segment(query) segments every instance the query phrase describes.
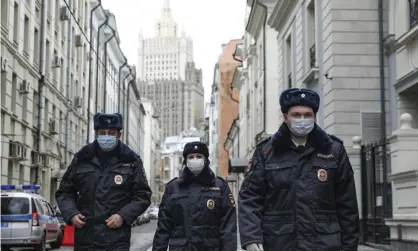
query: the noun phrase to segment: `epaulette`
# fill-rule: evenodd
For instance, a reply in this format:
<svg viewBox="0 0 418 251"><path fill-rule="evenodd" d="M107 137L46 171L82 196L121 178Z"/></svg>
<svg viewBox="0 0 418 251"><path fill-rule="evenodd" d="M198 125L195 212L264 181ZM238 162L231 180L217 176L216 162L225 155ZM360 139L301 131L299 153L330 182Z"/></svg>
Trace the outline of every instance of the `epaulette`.
<svg viewBox="0 0 418 251"><path fill-rule="evenodd" d="M174 178L167 183L166 186L167 186L174 181L178 179L178 177L176 177Z"/></svg>
<svg viewBox="0 0 418 251"><path fill-rule="evenodd" d="M332 139L342 144L344 144L344 141L343 140L339 138L334 135L328 134Z"/></svg>
<svg viewBox="0 0 418 251"><path fill-rule="evenodd" d="M218 178L222 181L225 182L227 182L225 178L224 180L224 178L220 176L215 176Z"/></svg>
<svg viewBox="0 0 418 251"><path fill-rule="evenodd" d="M257 147L261 146L268 142L269 140L270 142L271 136L259 142L256 146Z"/></svg>

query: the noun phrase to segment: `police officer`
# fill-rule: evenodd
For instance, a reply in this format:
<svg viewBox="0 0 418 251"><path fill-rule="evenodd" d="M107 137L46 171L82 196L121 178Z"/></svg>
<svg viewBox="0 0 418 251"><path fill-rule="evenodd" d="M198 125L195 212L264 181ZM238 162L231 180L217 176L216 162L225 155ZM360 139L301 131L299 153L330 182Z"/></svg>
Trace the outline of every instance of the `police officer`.
<svg viewBox="0 0 418 251"><path fill-rule="evenodd" d="M182 173L179 178L175 178L166 185L165 191L160 205L158 219L158 226L154 238L152 251L167 251L168 245L170 250L181 251L233 251L237 250L237 234L235 201L227 183L224 179L215 176L209 167L209 152L206 144L199 142L186 143L183 153L184 160Z"/></svg>
<svg viewBox="0 0 418 251"><path fill-rule="evenodd" d="M96 250L129 251L131 234L131 224L147 209L150 204L151 191L146 178L141 159L126 145L120 141L123 122L121 114L96 114L93 119L96 140L92 143L85 146L75 155L72 162L63 176L60 186L56 194L56 199L64 219L67 223L75 226L75 250L81 250L85 251Z"/></svg>
<svg viewBox="0 0 418 251"><path fill-rule="evenodd" d="M263 141L256 147L239 194L239 224L242 247L249 251L310 251L314 250L323 251L357 251L359 236L359 218L353 172L352 168L342 141L336 137L325 132L315 123L316 115L319 108L320 100L319 95L312 90L292 88L282 92L280 99L281 110L286 120L272 137Z"/></svg>

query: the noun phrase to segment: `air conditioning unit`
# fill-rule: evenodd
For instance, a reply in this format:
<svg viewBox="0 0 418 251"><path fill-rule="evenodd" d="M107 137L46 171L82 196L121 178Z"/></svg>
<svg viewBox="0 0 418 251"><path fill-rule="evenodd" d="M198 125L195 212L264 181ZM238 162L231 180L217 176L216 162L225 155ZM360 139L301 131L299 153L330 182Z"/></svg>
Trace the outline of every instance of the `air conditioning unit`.
<svg viewBox="0 0 418 251"><path fill-rule="evenodd" d="M24 148L23 145L17 142L15 142L11 141L10 143L9 141L9 157L13 159L20 160L18 159L23 159L24 152Z"/></svg>
<svg viewBox="0 0 418 251"><path fill-rule="evenodd" d="M1 65L1 72L7 72L8 70L8 61L6 57L1 57L1 63L0 61Z"/></svg>
<svg viewBox="0 0 418 251"><path fill-rule="evenodd" d="M58 134L59 128L59 124L57 120L53 119L52 118L49 122L49 131L51 135L55 135Z"/></svg>
<svg viewBox="0 0 418 251"><path fill-rule="evenodd" d="M51 157L49 155L45 154L41 154L41 163L43 166L50 167L51 163Z"/></svg>
<svg viewBox="0 0 418 251"><path fill-rule="evenodd" d="M64 21L69 20L70 16L70 13L67 7L66 6L62 6L60 9L60 17L61 21Z"/></svg>
<svg viewBox="0 0 418 251"><path fill-rule="evenodd" d="M26 94L30 93L30 91L31 85L29 81L25 80L23 80L20 85L19 88L19 92L22 94Z"/></svg>
<svg viewBox="0 0 418 251"><path fill-rule="evenodd" d="M61 61L60 57L56 56L54 56L52 62L52 68L60 68L61 66Z"/></svg>
<svg viewBox="0 0 418 251"><path fill-rule="evenodd" d="M75 46L78 47L82 47L83 45L83 40L81 35L76 35L75 38Z"/></svg>
<svg viewBox="0 0 418 251"><path fill-rule="evenodd" d="M33 166L37 166L41 164L41 159L39 153L35 151L31 151L31 162Z"/></svg>
<svg viewBox="0 0 418 251"><path fill-rule="evenodd" d="M76 108L80 108L83 107L83 98L79 96L76 96L74 100L74 105Z"/></svg>

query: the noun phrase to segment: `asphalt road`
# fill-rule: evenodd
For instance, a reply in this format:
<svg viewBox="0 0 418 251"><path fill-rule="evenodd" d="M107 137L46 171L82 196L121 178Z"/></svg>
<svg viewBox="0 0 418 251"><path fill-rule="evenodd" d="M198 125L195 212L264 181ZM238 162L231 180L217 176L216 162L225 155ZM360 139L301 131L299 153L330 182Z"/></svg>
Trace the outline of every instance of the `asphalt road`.
<svg viewBox="0 0 418 251"><path fill-rule="evenodd" d="M156 220L152 220L150 221L152 222L143 224L143 225L132 228L131 243L131 251L145 251L151 247L154 235L156 228ZM59 249L48 249L51 251L72 251L74 247L62 247ZM30 249L13 249L17 251L20 250L32 250Z"/></svg>

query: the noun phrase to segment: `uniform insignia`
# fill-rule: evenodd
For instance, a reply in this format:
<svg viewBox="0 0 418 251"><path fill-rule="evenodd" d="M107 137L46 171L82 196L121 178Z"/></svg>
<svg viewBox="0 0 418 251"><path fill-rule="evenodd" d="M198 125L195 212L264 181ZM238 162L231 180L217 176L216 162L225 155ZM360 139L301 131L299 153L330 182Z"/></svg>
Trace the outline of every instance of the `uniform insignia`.
<svg viewBox="0 0 418 251"><path fill-rule="evenodd" d="M208 190L220 191L220 188L218 187L209 187Z"/></svg>
<svg viewBox="0 0 418 251"><path fill-rule="evenodd" d="M197 151L198 147L199 146L194 146L194 150L195 148Z"/></svg>
<svg viewBox="0 0 418 251"><path fill-rule="evenodd" d="M305 98L305 94L303 92L301 95L302 98Z"/></svg>
<svg viewBox="0 0 418 251"><path fill-rule="evenodd" d="M231 206L235 208L236 206L234 197L230 192L229 197L229 201L228 199L230 206Z"/></svg>
<svg viewBox="0 0 418 251"><path fill-rule="evenodd" d="M215 208L215 201L211 199L210 198L207 202L207 208L211 210Z"/></svg>
<svg viewBox="0 0 418 251"><path fill-rule="evenodd" d="M327 181L328 177L327 171L324 169L319 169L317 173L318 179L319 180L322 182L323 182Z"/></svg>
<svg viewBox="0 0 418 251"><path fill-rule="evenodd" d="M248 163L248 165L245 171L245 175L246 174L251 171L253 160L252 158L251 158Z"/></svg>
<svg viewBox="0 0 418 251"><path fill-rule="evenodd" d="M333 159L334 157L334 155L332 154L324 154L318 153L317 156L318 158L327 159Z"/></svg>
<svg viewBox="0 0 418 251"><path fill-rule="evenodd" d="M115 184L119 185L123 183L123 177L120 175L115 175L114 180Z"/></svg>

